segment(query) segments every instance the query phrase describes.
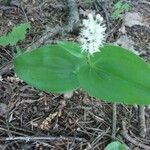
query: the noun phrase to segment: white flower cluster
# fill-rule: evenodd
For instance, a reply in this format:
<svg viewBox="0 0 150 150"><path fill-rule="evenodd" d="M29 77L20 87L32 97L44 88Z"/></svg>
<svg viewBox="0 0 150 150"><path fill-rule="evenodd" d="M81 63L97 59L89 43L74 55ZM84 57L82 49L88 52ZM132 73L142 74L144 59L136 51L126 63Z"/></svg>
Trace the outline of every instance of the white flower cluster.
<svg viewBox="0 0 150 150"><path fill-rule="evenodd" d="M83 22L83 27L81 31L79 39L81 43L81 47L82 51L88 52L88 53L92 55L94 53L98 51L99 51L99 47L103 45L105 40L105 33L106 27L103 22L103 17L99 14L97 14L95 18L94 18L92 14L89 14L87 19L84 19Z"/></svg>

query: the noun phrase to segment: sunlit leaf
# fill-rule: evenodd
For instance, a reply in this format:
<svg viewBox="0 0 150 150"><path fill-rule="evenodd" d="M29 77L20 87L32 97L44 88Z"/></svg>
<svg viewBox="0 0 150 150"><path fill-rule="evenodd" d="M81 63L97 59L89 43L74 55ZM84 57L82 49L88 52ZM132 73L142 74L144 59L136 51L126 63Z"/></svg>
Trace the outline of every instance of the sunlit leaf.
<svg viewBox="0 0 150 150"><path fill-rule="evenodd" d="M15 58L14 62L15 70L18 76L23 80L29 84L41 90L43 90L49 92L57 92L61 93L73 90L79 87L79 83L77 77L77 73L79 69L83 62L82 59L78 58L66 51L66 46L64 50L64 48L58 44L59 45L52 45L44 47L39 48L30 52L23 54Z"/></svg>

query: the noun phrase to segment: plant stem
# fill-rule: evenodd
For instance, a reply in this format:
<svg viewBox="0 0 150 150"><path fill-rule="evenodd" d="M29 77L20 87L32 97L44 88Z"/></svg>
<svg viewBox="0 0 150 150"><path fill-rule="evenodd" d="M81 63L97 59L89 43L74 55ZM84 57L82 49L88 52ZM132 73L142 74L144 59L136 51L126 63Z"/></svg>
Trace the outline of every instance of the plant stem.
<svg viewBox="0 0 150 150"><path fill-rule="evenodd" d="M115 102L113 105L113 118L112 131L112 136L115 140L116 134L116 130L117 126L116 128L117 120L117 104Z"/></svg>
<svg viewBox="0 0 150 150"><path fill-rule="evenodd" d="M87 61L87 65L88 63L91 67L91 58L89 57L91 57L89 53L88 53L86 57Z"/></svg>

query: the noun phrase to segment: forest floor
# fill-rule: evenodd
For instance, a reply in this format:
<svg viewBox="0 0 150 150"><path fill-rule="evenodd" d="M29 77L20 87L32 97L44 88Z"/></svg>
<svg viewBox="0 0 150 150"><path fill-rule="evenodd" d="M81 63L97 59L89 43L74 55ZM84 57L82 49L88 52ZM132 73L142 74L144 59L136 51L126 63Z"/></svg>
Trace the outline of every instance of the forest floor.
<svg viewBox="0 0 150 150"><path fill-rule="evenodd" d="M116 140L126 144L127 147L132 150L146 150L150 149L150 106L132 106L121 104L114 104L108 103L102 100L98 100L89 96L82 89L76 90L71 98L65 98L63 95L43 92L36 89L19 80L15 75L12 64L13 59L16 52L15 47L9 46L5 47L0 47L0 133L0 150L103 150L111 141ZM129 11L123 11L121 16L115 20L112 16L114 9L115 0L60 0L22 0L21 2L16 0L12 0L7 4L0 1L0 36L11 30L16 25L30 20L32 27L28 32L26 39L22 42L19 42L19 46L24 50L30 47L37 47L46 43L54 43L60 40L76 41L78 37L81 21L90 13L95 14L99 13L103 16L107 27L107 42L110 43L118 44L126 48L129 48L136 52L148 62L150 59L150 0L124 0L123 3L129 3ZM75 6L73 2L77 2Z"/></svg>

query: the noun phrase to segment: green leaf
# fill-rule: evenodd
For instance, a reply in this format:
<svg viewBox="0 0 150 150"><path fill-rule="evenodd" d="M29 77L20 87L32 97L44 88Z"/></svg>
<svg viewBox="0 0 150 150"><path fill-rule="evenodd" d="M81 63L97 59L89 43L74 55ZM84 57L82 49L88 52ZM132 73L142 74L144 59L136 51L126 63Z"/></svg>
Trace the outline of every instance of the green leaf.
<svg viewBox="0 0 150 150"><path fill-rule="evenodd" d="M121 17L121 10L116 10L115 13L114 11L112 15L113 19L119 19L117 18Z"/></svg>
<svg viewBox="0 0 150 150"><path fill-rule="evenodd" d="M122 6L122 10L129 11L129 5L130 4L126 3Z"/></svg>
<svg viewBox="0 0 150 150"><path fill-rule="evenodd" d="M61 47L67 51L71 54L79 58L84 58L84 54L82 52L79 44L74 42L72 42L62 41L58 43L60 47Z"/></svg>
<svg viewBox="0 0 150 150"><path fill-rule="evenodd" d="M115 9L121 9L122 5L122 2L120 1L118 1L114 6Z"/></svg>
<svg viewBox="0 0 150 150"><path fill-rule="evenodd" d="M100 53L95 53L95 54L91 59L92 65L85 65L80 69L78 77L80 83L84 90L86 90L89 94L98 98L103 99L109 102L116 102L120 103L122 102L128 104L150 104L150 65L145 62L140 58L131 52L120 47L108 45L102 48Z"/></svg>
<svg viewBox="0 0 150 150"><path fill-rule="evenodd" d="M8 45L9 41L8 41L6 36L1 36L0 39L0 45L2 46L4 46Z"/></svg>
<svg viewBox="0 0 150 150"><path fill-rule="evenodd" d="M41 90L43 90L49 92L57 92L61 93L73 90L79 87L79 85L76 72L77 73L78 72L80 65L82 65L83 61L79 58L74 56L67 51L66 50L67 47L63 48L58 44L59 45L53 45L42 47L27 53L25 53L15 58L14 62L15 70L18 76L23 80L29 84Z"/></svg>
<svg viewBox="0 0 150 150"><path fill-rule="evenodd" d="M112 142L109 144L107 146L104 150L126 150L125 145L124 145L117 141L113 141L115 142Z"/></svg>
<svg viewBox="0 0 150 150"><path fill-rule="evenodd" d="M0 44L1 46L12 45L10 46L16 45L17 42L21 40L25 39L25 36L28 28L29 29L31 27L29 21L28 23L24 23L14 27L11 32L8 33L8 34L1 37L0 38Z"/></svg>

